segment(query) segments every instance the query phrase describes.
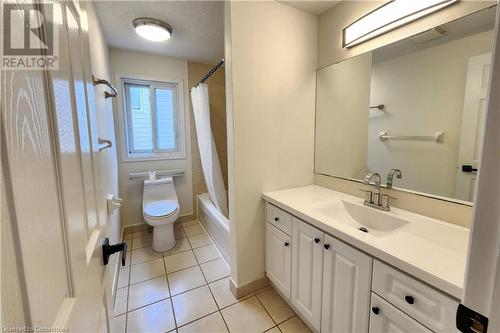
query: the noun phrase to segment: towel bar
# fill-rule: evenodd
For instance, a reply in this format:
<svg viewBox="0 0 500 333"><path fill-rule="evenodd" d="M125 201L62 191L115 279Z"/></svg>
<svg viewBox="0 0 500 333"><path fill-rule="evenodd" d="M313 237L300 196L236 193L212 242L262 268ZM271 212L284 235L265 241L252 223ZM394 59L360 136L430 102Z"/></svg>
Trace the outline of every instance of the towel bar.
<svg viewBox="0 0 500 333"><path fill-rule="evenodd" d="M436 143L443 143L444 141L444 132L438 132L434 134L436 135L430 136L416 136L394 135L390 135L386 132L384 131L379 134L379 139L383 142L389 140L411 141L432 141Z"/></svg>
<svg viewBox="0 0 500 333"><path fill-rule="evenodd" d="M160 170L156 171L157 178L158 177L162 178L160 177L171 176L173 177L178 176L184 176L186 170L182 169L173 169L171 170ZM129 173L129 180L145 180L149 178L149 171L147 172L137 172ZM153 171L155 170L150 170Z"/></svg>

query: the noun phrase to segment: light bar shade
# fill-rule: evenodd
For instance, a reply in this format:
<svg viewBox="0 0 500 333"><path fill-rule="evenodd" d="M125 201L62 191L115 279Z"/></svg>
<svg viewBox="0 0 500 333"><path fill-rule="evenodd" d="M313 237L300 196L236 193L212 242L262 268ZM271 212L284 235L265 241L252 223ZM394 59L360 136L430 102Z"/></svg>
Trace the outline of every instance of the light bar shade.
<svg viewBox="0 0 500 333"><path fill-rule="evenodd" d="M459 0L393 0L362 17L348 26L343 31L343 47L348 48L359 44L380 35L448 6Z"/></svg>

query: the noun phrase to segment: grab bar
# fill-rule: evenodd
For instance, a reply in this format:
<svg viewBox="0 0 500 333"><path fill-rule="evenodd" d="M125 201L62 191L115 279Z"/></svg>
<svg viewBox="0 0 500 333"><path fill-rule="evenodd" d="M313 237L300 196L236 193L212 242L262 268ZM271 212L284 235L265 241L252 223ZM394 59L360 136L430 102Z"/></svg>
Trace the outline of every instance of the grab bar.
<svg viewBox="0 0 500 333"><path fill-rule="evenodd" d="M112 141L106 139L98 138L98 142L99 146L98 148L99 152L100 152L105 149L113 147L112 146Z"/></svg>
<svg viewBox="0 0 500 333"><path fill-rule="evenodd" d="M389 140L411 141L432 141L436 143L443 143L444 141L444 132L438 132L433 136L416 136L394 135L390 135L386 132L381 132L379 135L379 139L383 142Z"/></svg>
<svg viewBox="0 0 500 333"><path fill-rule="evenodd" d="M169 176L173 177L178 176L184 176L185 174L185 170L183 169L174 169L170 170L165 170L155 171L158 178ZM149 171L147 172L137 172L129 173L129 180L145 180L149 178Z"/></svg>
<svg viewBox="0 0 500 333"><path fill-rule="evenodd" d="M101 84L104 84L114 92L110 93L107 91L104 92L104 94L105 98L114 97L118 96L117 95L117 91L116 88L112 86L110 82L104 79L99 79L92 75L92 78L94 86Z"/></svg>

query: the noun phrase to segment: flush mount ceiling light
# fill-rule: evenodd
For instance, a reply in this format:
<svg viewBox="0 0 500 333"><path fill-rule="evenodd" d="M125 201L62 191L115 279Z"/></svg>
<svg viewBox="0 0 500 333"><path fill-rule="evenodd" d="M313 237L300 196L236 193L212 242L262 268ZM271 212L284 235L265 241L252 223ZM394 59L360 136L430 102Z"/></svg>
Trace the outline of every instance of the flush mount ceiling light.
<svg viewBox="0 0 500 333"><path fill-rule="evenodd" d="M138 34L142 37L148 40L156 42L164 41L170 39L172 34L172 29L170 25L163 21L157 19L151 18L138 18L133 21L133 26Z"/></svg>
<svg viewBox="0 0 500 333"><path fill-rule="evenodd" d="M406 24L452 4L459 0L393 0L364 16L343 29L343 47L348 48L354 46Z"/></svg>

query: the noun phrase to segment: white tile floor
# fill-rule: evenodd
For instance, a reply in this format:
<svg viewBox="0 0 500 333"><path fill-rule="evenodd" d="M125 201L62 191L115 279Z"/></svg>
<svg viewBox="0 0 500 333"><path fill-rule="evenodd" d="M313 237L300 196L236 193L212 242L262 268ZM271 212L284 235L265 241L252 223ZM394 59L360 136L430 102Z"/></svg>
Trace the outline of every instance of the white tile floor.
<svg viewBox="0 0 500 333"><path fill-rule="evenodd" d="M163 333L168 332L191 333L247 332L252 333L271 332L276 333L311 332L270 286L244 298L236 299L229 289L229 270L200 224L196 220L174 226L177 242L175 248L165 253L156 253L151 249L152 235L143 229L124 236L132 250L127 260L127 265L121 269L112 322L112 333Z"/></svg>

